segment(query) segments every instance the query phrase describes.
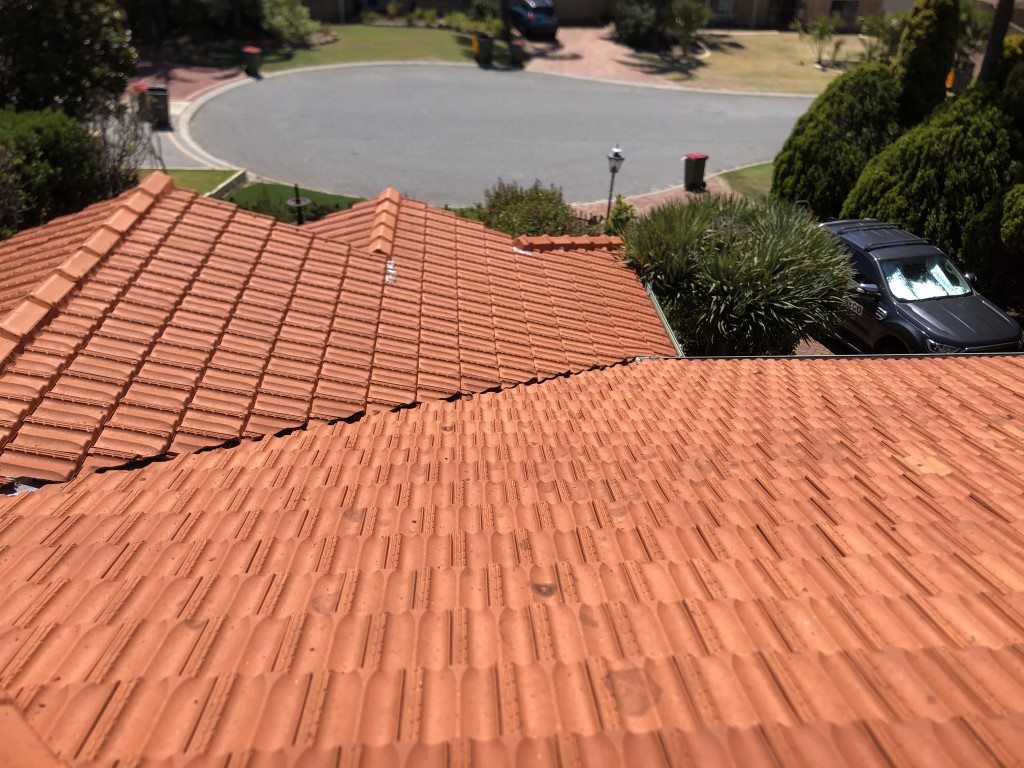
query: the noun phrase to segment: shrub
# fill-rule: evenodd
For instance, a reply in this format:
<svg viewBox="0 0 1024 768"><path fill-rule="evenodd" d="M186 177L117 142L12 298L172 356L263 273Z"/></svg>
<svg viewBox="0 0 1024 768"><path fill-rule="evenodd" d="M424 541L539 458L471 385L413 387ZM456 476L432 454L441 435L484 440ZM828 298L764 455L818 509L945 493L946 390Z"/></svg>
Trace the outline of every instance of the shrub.
<svg viewBox="0 0 1024 768"><path fill-rule="evenodd" d="M926 122L912 129L874 158L864 170L842 208L842 217L874 217L897 222L916 234L930 238L954 257L962 257L973 268L963 252L963 228L982 212L987 202L1001 195L1012 179L1012 155L1015 136L1008 116L993 104L988 90L975 87L939 110Z"/></svg>
<svg viewBox="0 0 1024 768"><path fill-rule="evenodd" d="M124 23L124 14L114 0L46 0L2 0L0 7L0 105L13 107L21 111L54 108L81 119L102 111L123 93L135 68L137 57Z"/></svg>
<svg viewBox="0 0 1024 768"><path fill-rule="evenodd" d="M17 179L24 207L19 223L25 227L35 226L57 216L75 212L104 197L101 176L100 146L78 122L62 113L51 110L22 112L0 109L0 145L13 160L8 172Z"/></svg>
<svg viewBox="0 0 1024 768"><path fill-rule="evenodd" d="M703 197L691 202L672 202L649 212L626 231L626 261L651 285L688 354L725 355L791 354L803 337L828 333L845 318L852 270L845 249L833 235L818 226L815 218L805 209L780 201Z"/></svg>
<svg viewBox="0 0 1024 768"><path fill-rule="evenodd" d="M433 8L425 8L421 7L415 9L409 13L407 17L408 23L414 25L431 27L437 22L438 16L437 10Z"/></svg>
<svg viewBox="0 0 1024 768"><path fill-rule="evenodd" d="M831 42L839 28L840 19L836 16L819 16L805 28L799 21L794 21L792 27L797 31L800 38L809 37L816 64L820 66L825 66L824 59L824 52ZM838 44L835 49L838 53Z"/></svg>
<svg viewBox="0 0 1024 768"><path fill-rule="evenodd" d="M27 208L25 196L17 170L16 158L2 146L0 146L0 240L11 236L20 229L23 214Z"/></svg>
<svg viewBox="0 0 1024 768"><path fill-rule="evenodd" d="M1024 184L1016 184L1004 196L1000 226L1000 233L1002 241L1009 251L1019 260L1024 261Z"/></svg>
<svg viewBox="0 0 1024 768"><path fill-rule="evenodd" d="M264 32L275 41L290 46L305 46L319 25L311 19L307 8L298 0L262 0L262 27Z"/></svg>
<svg viewBox="0 0 1024 768"><path fill-rule="evenodd" d="M469 11L469 17L474 21L484 21L501 18L501 7L498 0L471 0Z"/></svg>
<svg viewBox="0 0 1024 768"><path fill-rule="evenodd" d="M713 15L713 11L702 2L698 0L673 0L670 7L670 13L667 25L667 31L678 39L684 56L688 55L693 38L700 29L707 25Z"/></svg>
<svg viewBox="0 0 1024 768"><path fill-rule="evenodd" d="M902 36L893 67L901 86L900 99L901 121L908 127L917 124L946 98L945 80L952 65L957 37L958 0L917 0L911 11L909 22Z"/></svg>
<svg viewBox="0 0 1024 768"><path fill-rule="evenodd" d="M610 214L604 224L604 230L607 235L623 235L630 225L636 220L637 216L635 207L626 201L622 194L618 194L615 198Z"/></svg>
<svg viewBox="0 0 1024 768"><path fill-rule="evenodd" d="M997 83L1000 87L1004 86L1010 73L1018 63L1024 62L1024 35L1013 35L1005 38L997 72Z"/></svg>
<svg viewBox="0 0 1024 768"><path fill-rule="evenodd" d="M479 219L487 226L515 237L522 235L571 235L582 234L585 230L585 225L575 217L572 209L564 200L561 189L553 185L545 188L538 179L527 189L514 182L507 183L499 179L497 185L485 191L483 207Z"/></svg>
<svg viewBox="0 0 1024 768"><path fill-rule="evenodd" d="M449 12L444 15L443 21L446 28L458 31L469 31L473 23L467 14L462 12Z"/></svg>
<svg viewBox="0 0 1024 768"><path fill-rule="evenodd" d="M1024 136L1024 60L1016 64L1007 76L1004 84L998 96L998 101L1004 112L1013 120L1016 130Z"/></svg>
<svg viewBox="0 0 1024 768"><path fill-rule="evenodd" d="M862 60L890 63L896 54L902 34L908 23L908 16L904 13L881 13L871 16L860 18L862 40L864 48Z"/></svg>
<svg viewBox="0 0 1024 768"><path fill-rule="evenodd" d="M799 119L774 162L772 194L781 199L793 202L804 199L820 218L837 215L867 162L899 135L898 106L898 84L889 67L879 63L864 63L835 79Z"/></svg>
<svg viewBox="0 0 1024 768"><path fill-rule="evenodd" d="M614 21L616 38L634 49L643 49L651 46L658 31L658 18L657 7L652 0L620 0L615 4Z"/></svg>
<svg viewBox="0 0 1024 768"><path fill-rule="evenodd" d="M402 16L404 8L403 3L394 0L385 6L385 13L388 20L394 20Z"/></svg>

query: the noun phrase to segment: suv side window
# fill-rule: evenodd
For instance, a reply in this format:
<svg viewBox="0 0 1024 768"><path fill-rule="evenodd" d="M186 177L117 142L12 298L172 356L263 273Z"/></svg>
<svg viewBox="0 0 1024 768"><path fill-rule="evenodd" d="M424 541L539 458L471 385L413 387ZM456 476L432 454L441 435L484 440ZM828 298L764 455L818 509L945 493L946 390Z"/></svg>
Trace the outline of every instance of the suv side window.
<svg viewBox="0 0 1024 768"><path fill-rule="evenodd" d="M855 251L851 251L851 260L854 268L855 274L854 278L856 282L863 283L877 283L877 272L870 258L863 254Z"/></svg>

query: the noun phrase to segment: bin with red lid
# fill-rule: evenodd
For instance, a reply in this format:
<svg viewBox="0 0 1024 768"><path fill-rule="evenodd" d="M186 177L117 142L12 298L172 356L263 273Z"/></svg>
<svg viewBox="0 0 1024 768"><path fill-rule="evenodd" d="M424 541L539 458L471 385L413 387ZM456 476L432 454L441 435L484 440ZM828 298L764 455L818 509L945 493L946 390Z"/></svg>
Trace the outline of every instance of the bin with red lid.
<svg viewBox="0 0 1024 768"><path fill-rule="evenodd" d="M708 157L706 154L694 153L689 153L684 156L684 185L687 190L692 191L703 190L706 186L704 179L705 168Z"/></svg>
<svg viewBox="0 0 1024 768"><path fill-rule="evenodd" d="M261 64L261 59L262 49L255 46L244 46L242 52L244 57L245 69L246 74L252 77L259 77L259 72Z"/></svg>

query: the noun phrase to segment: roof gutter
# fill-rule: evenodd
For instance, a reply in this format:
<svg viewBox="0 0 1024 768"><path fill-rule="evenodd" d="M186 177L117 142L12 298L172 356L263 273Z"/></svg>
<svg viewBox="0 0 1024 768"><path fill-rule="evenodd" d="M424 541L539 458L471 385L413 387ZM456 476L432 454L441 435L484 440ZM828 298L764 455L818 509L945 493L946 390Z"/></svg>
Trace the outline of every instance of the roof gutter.
<svg viewBox="0 0 1024 768"><path fill-rule="evenodd" d="M665 315L661 307L657 297L648 281L642 282L655 310L663 325L665 330L675 349L678 357L685 357L684 351Z"/></svg>

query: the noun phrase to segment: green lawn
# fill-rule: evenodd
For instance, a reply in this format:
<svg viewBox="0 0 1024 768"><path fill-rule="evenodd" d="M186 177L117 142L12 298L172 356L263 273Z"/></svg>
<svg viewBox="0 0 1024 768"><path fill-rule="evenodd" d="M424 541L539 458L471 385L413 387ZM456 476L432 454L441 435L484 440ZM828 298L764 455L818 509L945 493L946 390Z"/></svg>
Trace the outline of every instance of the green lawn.
<svg viewBox="0 0 1024 768"><path fill-rule="evenodd" d="M469 35L447 30L407 27L370 26L358 24L330 25L340 38L338 42L328 44L314 50L270 51L265 53L263 71L273 72L302 67L381 60L418 60L463 62L472 61L471 39Z"/></svg>
<svg viewBox="0 0 1024 768"><path fill-rule="evenodd" d="M255 203L265 199L274 204L282 203L286 200L294 199L294 186L267 182L255 182L246 185L232 192L226 199L231 202L242 203ZM313 202L330 207L337 207L343 209L350 207L353 203L361 201L363 198L344 196L299 188L301 196L309 199Z"/></svg>
<svg viewBox="0 0 1024 768"><path fill-rule="evenodd" d="M167 169L166 173L172 178L177 187L196 191L200 194L205 194L211 191L235 174L238 170L200 169ZM139 169L138 178L140 182L157 169Z"/></svg>
<svg viewBox="0 0 1024 768"><path fill-rule="evenodd" d="M836 39L842 42L838 56L839 66L822 70L815 65L813 50L807 39L802 39L794 32L733 33L726 31L711 31L700 34L709 47L708 56L681 61L678 57L654 53L639 53L624 48L626 61L642 71L665 75L670 79L692 88L754 92L819 93L836 77L856 62L863 47L856 35L837 35Z"/></svg>
<svg viewBox="0 0 1024 768"><path fill-rule="evenodd" d="M766 195L770 192L773 168L773 163L764 163L721 174L720 178L725 181L734 192L743 197L755 197L759 195Z"/></svg>
<svg viewBox="0 0 1024 768"><path fill-rule="evenodd" d="M296 223L296 211L284 204L286 200L294 199L294 187L288 185L266 182L254 182L246 185L236 190L226 197L226 201L234 203L245 209L274 216L282 222ZM315 220L335 211L348 209L353 204L362 200L362 198L337 195L300 188L300 195L313 203L304 208L304 216L307 221Z"/></svg>

